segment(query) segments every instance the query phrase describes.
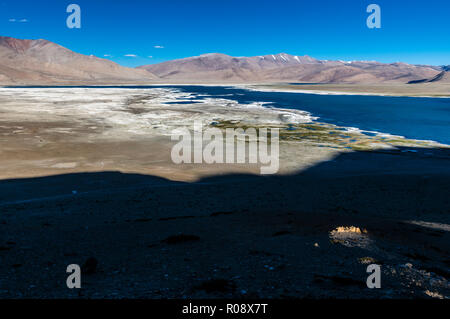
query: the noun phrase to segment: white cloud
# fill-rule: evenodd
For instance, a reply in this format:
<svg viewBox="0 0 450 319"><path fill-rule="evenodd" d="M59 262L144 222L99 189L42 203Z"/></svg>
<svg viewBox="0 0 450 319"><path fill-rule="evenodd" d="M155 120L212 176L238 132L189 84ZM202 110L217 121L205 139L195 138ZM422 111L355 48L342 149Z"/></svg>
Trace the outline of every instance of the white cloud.
<svg viewBox="0 0 450 319"><path fill-rule="evenodd" d="M104 57L112 57L112 55L106 54L104 54Z"/></svg>
<svg viewBox="0 0 450 319"><path fill-rule="evenodd" d="M153 58L153 56L148 56L148 58Z"/></svg>
<svg viewBox="0 0 450 319"><path fill-rule="evenodd" d="M155 45L154 48L159 49L163 49L164 47L165 46Z"/></svg>
<svg viewBox="0 0 450 319"><path fill-rule="evenodd" d="M137 55L133 54L126 54L123 56L128 57L137 57Z"/></svg>
<svg viewBox="0 0 450 319"><path fill-rule="evenodd" d="M28 19L22 19L18 20L14 18L11 18L7 21L11 22L15 22L26 23L28 22Z"/></svg>

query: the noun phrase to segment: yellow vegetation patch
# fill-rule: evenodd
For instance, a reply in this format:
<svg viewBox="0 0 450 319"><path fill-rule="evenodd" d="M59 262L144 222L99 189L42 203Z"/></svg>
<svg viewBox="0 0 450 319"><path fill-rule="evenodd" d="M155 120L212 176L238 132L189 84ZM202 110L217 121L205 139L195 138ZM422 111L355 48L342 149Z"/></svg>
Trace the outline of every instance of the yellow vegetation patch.
<svg viewBox="0 0 450 319"><path fill-rule="evenodd" d="M378 264L379 262L375 259L371 257L361 257L363 258L359 258L359 262L362 264Z"/></svg>
<svg viewBox="0 0 450 319"><path fill-rule="evenodd" d="M442 299L444 299L444 296L443 295L436 292L432 292L432 291L427 290L426 289L425 294L433 298Z"/></svg>
<svg viewBox="0 0 450 319"><path fill-rule="evenodd" d="M362 230L358 227L352 226L347 227L343 226L339 226L341 227L337 227L334 231L333 229L332 233L356 233L358 234L367 233L367 230L363 229Z"/></svg>

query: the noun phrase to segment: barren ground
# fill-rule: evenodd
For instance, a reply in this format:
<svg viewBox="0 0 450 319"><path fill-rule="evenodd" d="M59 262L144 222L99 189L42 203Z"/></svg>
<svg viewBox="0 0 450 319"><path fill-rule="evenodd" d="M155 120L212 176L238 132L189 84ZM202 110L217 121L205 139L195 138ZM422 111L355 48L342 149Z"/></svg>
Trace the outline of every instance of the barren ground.
<svg viewBox="0 0 450 319"><path fill-rule="evenodd" d="M170 102L188 101L189 97L174 91L110 89L0 89L0 96L0 223L0 298L64 298L68 297L109 298L205 298L226 297L251 298L440 298L449 297L450 153L445 146L393 137L388 141L350 131L351 139L328 134L337 127L314 122L304 113L292 111L267 111L256 105L244 108L229 101L213 99L197 104L174 104ZM260 177L258 165L174 165L170 158L170 130L201 119L207 126L214 120L216 127L272 126L280 128L280 175ZM65 286L67 264L84 264L90 258L98 263L82 276L82 290L72 291ZM367 264L378 263L382 268L382 289L370 290L365 285Z"/></svg>

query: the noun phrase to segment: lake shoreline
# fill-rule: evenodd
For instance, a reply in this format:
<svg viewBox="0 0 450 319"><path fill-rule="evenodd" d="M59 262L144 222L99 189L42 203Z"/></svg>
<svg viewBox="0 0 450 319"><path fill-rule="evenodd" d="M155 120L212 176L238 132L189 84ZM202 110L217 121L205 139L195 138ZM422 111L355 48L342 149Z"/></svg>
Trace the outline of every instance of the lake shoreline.
<svg viewBox="0 0 450 319"><path fill-rule="evenodd" d="M398 85L394 86L400 89L397 91L389 87L383 87L374 92L370 92L370 89L374 90L374 86L366 85L342 85L341 89L338 85L327 84L301 85L277 84L266 85L264 84L260 84L258 85L249 85L237 86L235 87L265 92L280 92L306 94L331 95L371 96L398 97L427 98L450 98L450 84L448 87L448 91L443 91L444 89L440 88L435 90L433 89L428 93L423 89L419 88L416 92L411 92L412 86L407 84L400 86ZM309 89L302 89L306 87ZM375 88L379 88L376 85ZM296 87L301 87L301 89Z"/></svg>
<svg viewBox="0 0 450 319"><path fill-rule="evenodd" d="M125 88L130 87L138 87L143 88L147 87L170 86L176 87L181 86L229 87L266 92L278 92L308 94L331 95L379 96L394 97L431 98L450 98L450 84L401 84L397 83L389 84L333 84L319 83L315 84L301 83L296 84L286 83L273 83L257 82L251 83L231 82L227 83L223 82L212 83L192 82L177 82L123 83L107 83L101 84L81 82L72 84L28 85L0 85L0 88L59 88L82 87L100 88L109 87Z"/></svg>

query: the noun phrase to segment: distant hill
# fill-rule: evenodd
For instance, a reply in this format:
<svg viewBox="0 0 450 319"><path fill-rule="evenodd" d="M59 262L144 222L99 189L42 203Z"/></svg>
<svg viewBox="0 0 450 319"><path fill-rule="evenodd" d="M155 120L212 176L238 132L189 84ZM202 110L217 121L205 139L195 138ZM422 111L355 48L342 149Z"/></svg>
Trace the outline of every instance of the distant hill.
<svg viewBox="0 0 450 319"><path fill-rule="evenodd" d="M447 81L447 73L440 75L448 66L441 67L400 63L385 64L373 61L336 61L320 60L307 56L297 56L284 53L251 57L234 57L218 53L207 54L134 68L123 67L109 60L76 53L55 43L45 40L23 40L0 36L0 84L30 85L65 84L110 84L143 83L237 83L264 82L296 82L319 83L414 83Z"/></svg>
<svg viewBox="0 0 450 319"><path fill-rule="evenodd" d="M321 83L371 83L394 82L404 83L436 76L440 71L429 66L421 66L398 63L385 64L373 61L338 61L318 60L308 56L296 56L284 53L251 57L234 57L218 53L203 55L170 61L158 64L141 66L137 68L146 70L156 75L167 82L260 82L298 82Z"/></svg>
<svg viewBox="0 0 450 319"><path fill-rule="evenodd" d="M108 83L139 82L153 80L157 77L143 70L123 67L111 61L92 56L88 56L76 53L59 45L46 40L23 40L7 37L0 37L0 84L30 84L77 83L81 82L86 83Z"/></svg>
<svg viewBox="0 0 450 319"><path fill-rule="evenodd" d="M424 79L412 81L408 82L408 84L430 83L436 83L434 82L445 83L450 83L450 72L443 71L433 77L428 79Z"/></svg>

